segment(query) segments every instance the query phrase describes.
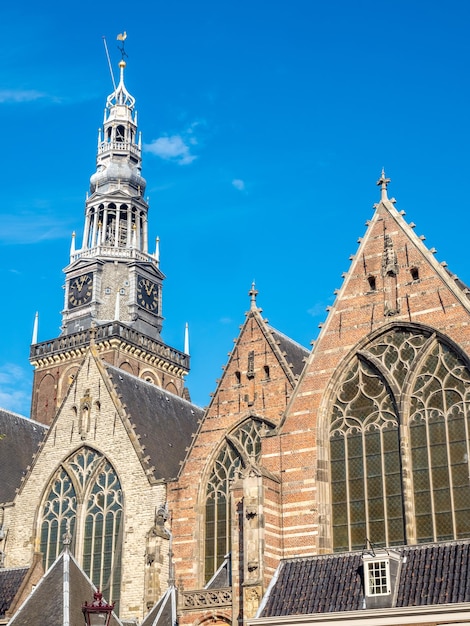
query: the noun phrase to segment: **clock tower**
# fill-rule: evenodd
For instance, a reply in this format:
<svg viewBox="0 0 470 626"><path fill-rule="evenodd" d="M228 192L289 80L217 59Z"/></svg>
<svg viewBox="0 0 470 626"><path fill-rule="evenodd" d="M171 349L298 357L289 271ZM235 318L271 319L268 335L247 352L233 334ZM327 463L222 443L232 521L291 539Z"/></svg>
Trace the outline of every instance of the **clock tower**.
<svg viewBox="0 0 470 626"><path fill-rule="evenodd" d="M98 135L96 171L90 178L90 190L87 196L82 244L78 250L73 234L69 263L65 269L65 300L62 315L62 334L56 340L32 344L30 359L35 368L31 417L41 422L50 423L76 372L86 349L92 341L104 360L181 396L185 395L184 378L189 370L189 356L166 345L160 337L162 326L162 285L165 277L159 267L158 239L154 254L148 251L148 203L144 197L146 182L141 173L142 157L141 136L137 129L137 115L134 99L127 90L124 81L125 62L121 59L119 84L107 98L103 126Z"/></svg>

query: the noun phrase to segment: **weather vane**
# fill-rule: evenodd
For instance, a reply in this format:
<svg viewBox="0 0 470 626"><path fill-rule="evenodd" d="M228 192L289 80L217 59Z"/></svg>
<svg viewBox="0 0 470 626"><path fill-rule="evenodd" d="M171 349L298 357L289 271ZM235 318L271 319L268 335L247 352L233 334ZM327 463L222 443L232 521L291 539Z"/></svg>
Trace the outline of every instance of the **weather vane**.
<svg viewBox="0 0 470 626"><path fill-rule="evenodd" d="M124 58L128 56L126 52L125 51L125 41L127 37L127 34L125 30L124 32L117 35L117 40L121 42L121 43L122 44L117 46L120 51L122 56L122 60L124 60Z"/></svg>

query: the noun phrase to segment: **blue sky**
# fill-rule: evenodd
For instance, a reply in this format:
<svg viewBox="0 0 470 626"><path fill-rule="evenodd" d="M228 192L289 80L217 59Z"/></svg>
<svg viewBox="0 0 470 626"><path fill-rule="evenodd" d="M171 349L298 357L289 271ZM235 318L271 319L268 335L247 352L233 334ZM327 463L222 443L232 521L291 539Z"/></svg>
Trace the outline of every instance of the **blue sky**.
<svg viewBox="0 0 470 626"><path fill-rule="evenodd" d="M126 86L136 98L145 150L143 167L150 203L150 238L161 238L161 267L167 277L164 288L164 341L182 350L185 321L190 325L192 368L188 381L194 402L206 406L249 305L248 291L254 279L259 291L258 302L272 325L307 347L314 338L353 255L380 193L375 184L383 166L392 180L389 193L437 253L464 282L470 282L468 262L469 96L469 3L460 1L289 0L181 0L146 2L25 2L3 4L0 10L2 29L0 88L2 135L0 223L1 328L0 357L0 406L25 414L29 412L31 373L28 357L35 310L39 310L39 341L58 336L63 298L63 269L67 264L72 230L81 242L85 194L95 165L97 135L106 98L112 87L101 37L106 36L115 70L119 57L115 35L127 31Z"/></svg>

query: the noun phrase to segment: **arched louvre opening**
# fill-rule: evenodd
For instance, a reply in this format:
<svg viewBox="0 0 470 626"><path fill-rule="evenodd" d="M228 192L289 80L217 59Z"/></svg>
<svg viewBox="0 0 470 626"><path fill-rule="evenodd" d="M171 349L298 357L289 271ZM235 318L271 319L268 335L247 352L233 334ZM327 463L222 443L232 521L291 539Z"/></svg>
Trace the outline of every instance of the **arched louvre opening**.
<svg viewBox="0 0 470 626"><path fill-rule="evenodd" d="M122 491L119 479L112 466L102 455L88 447L83 447L62 463L55 476L41 508L40 524L41 551L44 556L44 566L49 568L63 548L63 536L67 530L67 524L72 537L71 549L96 586L100 588L104 596L119 603L121 575L123 501Z"/></svg>
<svg viewBox="0 0 470 626"><path fill-rule="evenodd" d="M375 339L355 356L338 383L330 415L329 447L330 457L333 549L337 551L361 548L367 539L377 545L391 546L406 543L408 534L413 541L421 542L457 539L470 536L470 450L469 439L470 373L467 365L454 349L426 330L414 330L398 327ZM411 493L407 508L412 511L406 528L403 512L405 508L402 472L405 464L409 467ZM401 456L408 448L411 458L405 459Z"/></svg>
<svg viewBox="0 0 470 626"><path fill-rule="evenodd" d="M229 434L226 441L219 451L213 462L206 488L205 497L205 535L204 548L205 582L208 582L223 562L225 556L231 551L231 537L232 523L230 493L230 484L239 472L243 471L248 465L258 463L261 450L261 433L273 427L256 418L251 418L244 422Z"/></svg>

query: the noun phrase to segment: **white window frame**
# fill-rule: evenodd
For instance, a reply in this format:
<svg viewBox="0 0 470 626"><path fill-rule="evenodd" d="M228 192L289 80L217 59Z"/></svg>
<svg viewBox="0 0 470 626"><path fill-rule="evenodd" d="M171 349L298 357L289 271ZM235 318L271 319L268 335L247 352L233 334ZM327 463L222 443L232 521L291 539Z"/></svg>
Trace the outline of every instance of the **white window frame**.
<svg viewBox="0 0 470 626"><path fill-rule="evenodd" d="M364 564L366 568L365 576L366 586L366 596L374 597L390 595L391 591L390 564L389 559L380 558L380 559L367 560ZM385 579L385 584L383 583L383 579Z"/></svg>

